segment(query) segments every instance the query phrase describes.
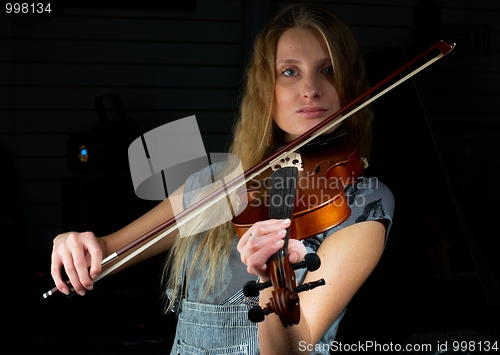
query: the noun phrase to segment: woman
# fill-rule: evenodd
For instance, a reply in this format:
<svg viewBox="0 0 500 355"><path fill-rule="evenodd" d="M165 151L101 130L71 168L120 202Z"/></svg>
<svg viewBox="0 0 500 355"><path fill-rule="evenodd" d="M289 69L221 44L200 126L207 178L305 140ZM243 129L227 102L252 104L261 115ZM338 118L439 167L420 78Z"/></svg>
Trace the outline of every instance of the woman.
<svg viewBox="0 0 500 355"><path fill-rule="evenodd" d="M381 257L392 218L394 202L388 187L370 178L352 189L350 198L351 216L339 226L323 234L300 241L289 240L289 260L293 263L301 260L307 252L317 252L323 263L316 272L298 272L299 283L325 279L327 285L300 294L300 323L284 329L278 316L270 313L262 323L254 324L247 319L250 301L242 295L241 287L248 280L269 281L266 260L283 246L283 237L291 221L274 219L257 222L238 240L230 222L200 234L181 239L173 233L133 260L138 261L171 249L166 267L167 292L172 301L168 303L168 309L178 312L179 319L172 354L284 354L305 353L326 354L348 303L373 270ZM230 152L240 158L245 170L262 160L284 143L292 140L328 117L368 88L361 53L350 30L330 11L316 5L292 5L283 11L267 25L256 40L253 56L248 69L246 86ZM101 259L173 216L172 202L167 198L151 211L124 228L108 236L97 238L91 233L67 233L57 236L54 241L52 274L58 288L63 293L69 292L62 280L60 270L64 267L75 290L82 295L93 287L92 278L101 273ZM371 112L365 108L340 124L348 132L343 139L355 142L362 156L368 156L371 142ZM203 186L206 174L202 171L189 177L182 189L184 208L197 198L192 192ZM265 307L271 295L271 288L260 291L259 306Z"/></svg>

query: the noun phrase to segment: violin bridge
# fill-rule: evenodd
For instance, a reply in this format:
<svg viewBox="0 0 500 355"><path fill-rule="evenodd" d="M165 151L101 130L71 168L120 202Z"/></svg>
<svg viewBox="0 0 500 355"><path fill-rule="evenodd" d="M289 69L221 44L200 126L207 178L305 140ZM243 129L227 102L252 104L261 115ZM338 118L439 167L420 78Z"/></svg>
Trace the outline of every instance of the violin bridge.
<svg viewBox="0 0 500 355"><path fill-rule="evenodd" d="M271 167L273 171L277 171L279 169L286 167L295 167L300 171L304 170L303 169L302 159L300 154L296 152L293 152L276 161L274 161L272 167Z"/></svg>

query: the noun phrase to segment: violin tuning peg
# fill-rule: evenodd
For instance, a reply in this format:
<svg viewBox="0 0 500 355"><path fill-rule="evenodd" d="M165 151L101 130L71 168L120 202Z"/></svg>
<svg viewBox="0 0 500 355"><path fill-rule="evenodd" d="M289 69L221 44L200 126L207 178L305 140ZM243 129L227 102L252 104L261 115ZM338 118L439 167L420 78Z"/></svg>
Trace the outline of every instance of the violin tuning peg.
<svg viewBox="0 0 500 355"><path fill-rule="evenodd" d="M308 290L310 290L319 286L325 285L325 280L323 279L321 279L317 281L304 284L295 288L295 292L297 293L302 292Z"/></svg>
<svg viewBox="0 0 500 355"><path fill-rule="evenodd" d="M246 282L243 288L243 292L246 297L255 297L259 295L259 290L257 287L257 282L253 281Z"/></svg>
<svg viewBox="0 0 500 355"><path fill-rule="evenodd" d="M260 290L272 286L272 284L270 281L263 283L258 283L255 281L250 281L246 283L245 284L243 288L243 292L246 297L255 297L259 295Z"/></svg>
<svg viewBox="0 0 500 355"><path fill-rule="evenodd" d="M249 310L248 315L248 319L252 322L256 323L261 322L264 320L266 315L273 312L270 312L266 309L264 309L258 306L254 306Z"/></svg>
<svg viewBox="0 0 500 355"><path fill-rule="evenodd" d="M305 255L305 261L308 271L313 272L311 271L316 271L321 265L321 261L319 256L315 253L309 253Z"/></svg>
<svg viewBox="0 0 500 355"><path fill-rule="evenodd" d="M292 265L292 269L295 270L300 269L306 267L308 271L313 272L311 271L315 271L320 268L321 262L321 261L319 257L316 253L308 253L307 255L306 253L304 260L298 263Z"/></svg>

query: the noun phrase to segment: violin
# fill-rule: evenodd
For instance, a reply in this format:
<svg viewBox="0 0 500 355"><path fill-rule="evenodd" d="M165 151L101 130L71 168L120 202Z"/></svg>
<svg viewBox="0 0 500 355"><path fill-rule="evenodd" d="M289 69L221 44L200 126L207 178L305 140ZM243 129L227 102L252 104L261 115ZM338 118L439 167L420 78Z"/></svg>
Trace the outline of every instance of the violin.
<svg viewBox="0 0 500 355"><path fill-rule="evenodd" d="M286 234L283 247L270 258L267 265L272 281L260 284L255 281L248 281L242 289L246 297L258 297L259 291L273 286L272 296L264 309L259 306L252 307L248 314L249 320L260 323L269 313L277 313L284 327L298 324L300 320L299 293L326 284L323 279L305 284L297 287L294 270L305 267L311 272L317 270L321 264L319 257L314 253L308 254L303 262L293 265L289 264L287 251L289 238L302 239L322 233L337 226L348 218L351 212L344 192L346 185L355 183L366 167L365 160L360 157L354 143L340 142L342 134L327 141L323 140L318 144L311 144L283 159L277 164L247 185L248 204L242 213L233 218L232 222L240 238L246 230L258 221L276 218L290 218L291 222Z"/></svg>
<svg viewBox="0 0 500 355"><path fill-rule="evenodd" d="M115 260L117 262L102 272L93 282L100 280L163 238L228 196L259 176L269 169L289 161L296 161L294 153L309 143L400 84L435 62L450 52L456 45L440 41L429 48L335 113L277 151L266 159L232 180L167 221L158 226L128 245L112 253L101 262L103 266ZM269 262L273 269L270 283L254 284L247 288L249 294L258 293L260 289L273 285L273 297L265 309L255 308L249 313L249 318L263 319L265 315L273 312L281 314L280 318L284 326L296 324L300 321L299 299L296 293L325 284L323 280L296 287L294 268L306 267L311 271L319 267L319 261L313 257L308 256L304 261L295 265L290 265L287 258L286 242L284 246ZM239 234L253 221L267 219L277 211L277 216L291 215L294 222L287 232L295 237L304 237L324 228L328 229L346 219L350 211L346 205L342 187L340 188L334 200L321 201L316 207L302 211L284 210L278 206L271 206L268 216L262 216L262 212L250 211L240 218L235 218L234 222L238 224ZM334 160L323 159L308 171L322 171L328 176L337 178L345 184L362 171L364 165L358 166L359 159L353 156L352 161L347 153L346 158ZM325 219L315 216L314 222L322 226L309 231L302 230L308 225L308 215L321 208L326 207ZM285 166L270 174L276 174L270 179L277 181L295 173L290 171L298 168ZM440 52L439 53L400 79L387 86L391 82L436 50ZM257 196L256 188L251 183L247 185L250 198ZM287 186L284 191L277 191L278 196L287 197L293 189ZM55 287L42 295L46 298L60 291ZM115 259L138 246L135 251L117 261ZM339 209L335 211L327 208L339 203ZM305 159L305 165L309 164L309 159ZM276 184L273 190L280 190ZM69 281L65 282L70 286Z"/></svg>

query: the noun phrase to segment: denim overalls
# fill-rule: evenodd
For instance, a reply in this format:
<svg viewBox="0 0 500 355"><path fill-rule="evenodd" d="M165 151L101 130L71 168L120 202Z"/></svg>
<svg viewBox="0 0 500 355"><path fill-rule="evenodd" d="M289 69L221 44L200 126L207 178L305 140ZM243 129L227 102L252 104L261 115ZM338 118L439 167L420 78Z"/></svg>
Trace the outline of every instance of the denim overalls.
<svg viewBox="0 0 500 355"><path fill-rule="evenodd" d="M180 304L176 334L170 355L184 354L189 355L259 355L257 324L248 320L248 312L254 302L258 302L257 298L251 299L247 298L241 290L217 305L196 302L183 299ZM330 327L318 344L317 349L325 349L325 351L312 351L312 355L329 355L328 349L335 338L339 324L345 313L345 309ZM297 275L298 284L302 284L306 274L306 270L298 270ZM308 252L315 252L317 248L310 243L304 243ZM319 245L323 240L318 240ZM298 342L297 347L301 346Z"/></svg>

